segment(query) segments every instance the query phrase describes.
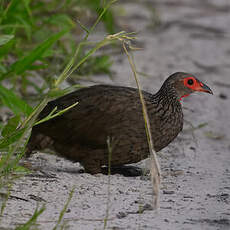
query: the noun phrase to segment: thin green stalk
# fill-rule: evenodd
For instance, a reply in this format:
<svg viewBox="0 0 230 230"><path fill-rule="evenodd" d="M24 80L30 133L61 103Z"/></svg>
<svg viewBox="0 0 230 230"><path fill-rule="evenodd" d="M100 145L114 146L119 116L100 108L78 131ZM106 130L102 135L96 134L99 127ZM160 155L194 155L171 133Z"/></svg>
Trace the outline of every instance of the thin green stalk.
<svg viewBox="0 0 230 230"><path fill-rule="evenodd" d="M53 229L53 230L57 230L57 229L60 225L61 221L63 220L64 214L65 214L71 200L73 196L75 189L75 187L73 187L70 193L66 203L63 208L61 212L60 213L57 223Z"/></svg>
<svg viewBox="0 0 230 230"><path fill-rule="evenodd" d="M83 45L87 42L85 41L80 43L78 46L73 58L72 58L70 62L65 69L58 79L55 82L54 87L57 87L66 79L77 69L92 55L99 49L104 46L113 41L114 40L130 40L135 38L130 36L134 34L135 33L126 33L123 31L120 32L112 35L109 35L103 39L103 40L97 43L96 43L95 47L94 47L90 50L88 52L75 66L71 69L76 58L82 45Z"/></svg>
<svg viewBox="0 0 230 230"><path fill-rule="evenodd" d="M110 189L111 181L111 165L112 149L112 145L110 137L107 138L108 154L108 180L107 195L106 212L104 220L104 230L106 229L109 217L110 200L111 193Z"/></svg>
<svg viewBox="0 0 230 230"><path fill-rule="evenodd" d="M77 102L68 107L64 109L59 112L55 113L55 112L57 109L57 107L54 108L49 115L48 115L43 119L40 120L34 124L34 126L38 125L49 120L61 115L66 112L70 109L76 106L79 102Z"/></svg>
<svg viewBox="0 0 230 230"><path fill-rule="evenodd" d="M109 1L105 7L104 6L103 10L96 20L92 27L90 28L89 32L86 36L86 41L88 38L88 37L90 34L94 29L101 19L110 6L116 2L118 0L112 0L110 1ZM105 4L105 1L104 2Z"/></svg>
<svg viewBox="0 0 230 230"><path fill-rule="evenodd" d="M21 126L21 128L23 128L29 125L31 125L35 122L36 118L37 115L41 112L48 102L49 100L47 96L35 107L35 108L32 112L24 121Z"/></svg>
<svg viewBox="0 0 230 230"><path fill-rule="evenodd" d="M149 147L150 155L151 171L150 169L151 174L151 178L153 185L153 189L155 197L154 200L153 204L156 209L159 205L160 184L160 167L154 147L152 139L151 132L150 124L144 99L143 96L138 79L137 73L133 58L130 55L126 47L125 42L123 42L123 48L127 56L135 79L139 94L142 105L142 108L145 125L146 134Z"/></svg>
<svg viewBox="0 0 230 230"><path fill-rule="evenodd" d="M86 33L86 34L82 42L80 42L77 48L73 57L64 70L60 76L55 82L54 87L56 87L72 74L76 69L88 59L88 57L92 55L97 49L93 52L90 55L90 51L89 53L85 55L84 60L82 60L71 70L72 67L80 51L81 47L85 44L88 39L89 35L92 33L96 26L99 22L104 14L111 5L112 4L118 0L111 0L104 8L100 15L98 17L93 25L90 29L88 29L78 21L78 22L80 26Z"/></svg>
<svg viewBox="0 0 230 230"><path fill-rule="evenodd" d="M42 206L40 209L36 208L34 213L32 217L24 224L16 228L15 230L30 230L32 226L34 226L36 223L38 217L44 212L45 208L45 206Z"/></svg>
<svg viewBox="0 0 230 230"><path fill-rule="evenodd" d="M7 200L9 199L12 185L13 184L8 182L7 190L6 195L4 198L1 199L3 200L1 206L0 217L2 217L2 215L6 206Z"/></svg>

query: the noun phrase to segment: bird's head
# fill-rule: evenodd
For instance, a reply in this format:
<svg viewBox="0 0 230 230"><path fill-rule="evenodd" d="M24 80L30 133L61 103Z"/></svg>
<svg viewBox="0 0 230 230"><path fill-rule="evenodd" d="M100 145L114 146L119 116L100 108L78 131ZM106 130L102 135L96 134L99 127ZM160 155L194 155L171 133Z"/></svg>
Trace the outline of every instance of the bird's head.
<svg viewBox="0 0 230 230"><path fill-rule="evenodd" d="M212 90L205 84L200 81L195 77L191 74L186 73L182 72L176 72L168 77L165 82L166 85L170 86L171 89L175 90L175 94L176 93L178 98L180 99L189 95L194 92L203 92L211 94L213 94Z"/></svg>

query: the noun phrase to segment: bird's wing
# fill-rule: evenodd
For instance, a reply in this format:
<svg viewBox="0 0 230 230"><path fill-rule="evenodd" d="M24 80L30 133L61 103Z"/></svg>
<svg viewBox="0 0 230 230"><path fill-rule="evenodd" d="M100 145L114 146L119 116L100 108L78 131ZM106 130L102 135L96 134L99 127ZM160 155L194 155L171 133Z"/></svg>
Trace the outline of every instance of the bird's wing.
<svg viewBox="0 0 230 230"><path fill-rule="evenodd" d="M41 118L47 115L56 107L60 110L65 108L78 101L79 104L62 115L46 122L37 127L37 130L63 143L72 143L77 141L84 144L90 143L90 145L96 148L100 147L106 147L106 141L107 137L114 134L121 135L128 129L138 130L139 125L142 130L144 123L140 122L142 118L142 113L139 96L137 90L132 88L100 85L79 90L58 99L49 103L39 116Z"/></svg>

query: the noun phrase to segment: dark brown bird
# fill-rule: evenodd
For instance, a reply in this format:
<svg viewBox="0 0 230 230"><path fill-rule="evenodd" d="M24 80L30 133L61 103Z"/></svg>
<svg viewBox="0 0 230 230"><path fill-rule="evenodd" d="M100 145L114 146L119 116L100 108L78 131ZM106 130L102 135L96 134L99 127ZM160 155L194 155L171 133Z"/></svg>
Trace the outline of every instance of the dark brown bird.
<svg viewBox="0 0 230 230"><path fill-rule="evenodd" d="M39 116L39 120L45 117L56 107L60 111L76 102L80 103L62 115L33 127L27 150L27 156L32 150L47 147L46 139L52 140L52 147L62 156L70 160L80 162L84 167L86 172L94 174L101 172L101 165L108 165L108 153L107 138L110 137L113 146L111 160L111 166L119 166L125 164L137 162L148 157L149 150L145 130L141 103L137 89L126 87L103 85L98 85L78 90L48 103ZM151 94L145 91L142 91L149 117L153 141L155 150L159 151L171 143L182 129L183 125L183 118L182 107L180 102L181 98L190 94L196 91L206 92L212 94L211 89L192 75L187 73L177 72L167 78L160 89L156 94Z"/></svg>

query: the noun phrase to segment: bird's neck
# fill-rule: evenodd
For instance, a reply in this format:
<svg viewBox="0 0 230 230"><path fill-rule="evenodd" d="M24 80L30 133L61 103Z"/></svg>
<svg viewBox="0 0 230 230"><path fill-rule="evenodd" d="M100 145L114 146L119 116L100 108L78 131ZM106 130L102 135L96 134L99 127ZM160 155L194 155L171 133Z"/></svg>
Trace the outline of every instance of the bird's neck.
<svg viewBox="0 0 230 230"><path fill-rule="evenodd" d="M168 105L172 105L181 106L180 101L180 97L177 93L175 89L169 85L167 85L163 84L159 91L157 93L153 95L153 99L154 103L160 104L164 107L168 107Z"/></svg>

